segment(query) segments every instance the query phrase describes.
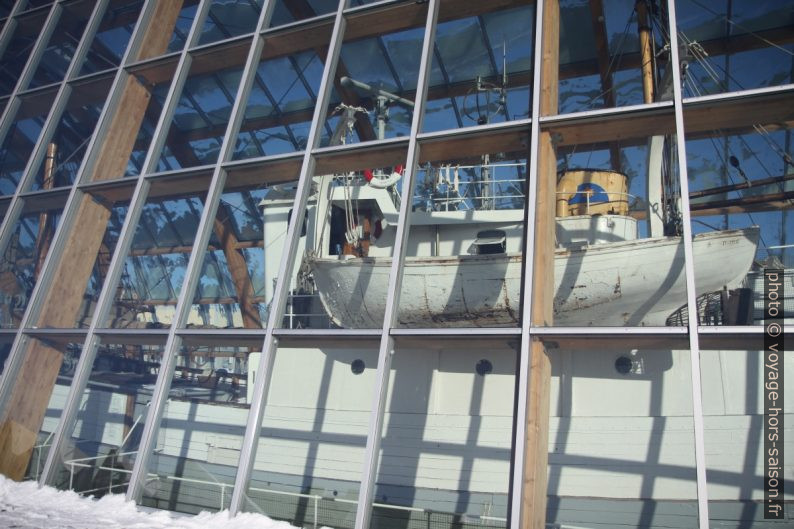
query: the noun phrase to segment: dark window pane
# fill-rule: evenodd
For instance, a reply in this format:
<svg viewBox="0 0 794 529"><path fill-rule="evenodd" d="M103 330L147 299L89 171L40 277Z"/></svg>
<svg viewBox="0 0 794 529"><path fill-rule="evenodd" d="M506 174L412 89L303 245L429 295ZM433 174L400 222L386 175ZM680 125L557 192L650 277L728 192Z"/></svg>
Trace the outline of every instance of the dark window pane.
<svg viewBox="0 0 794 529"><path fill-rule="evenodd" d="M262 5L262 0L213 0L198 44L203 44L226 39L255 31Z"/></svg>
<svg viewBox="0 0 794 529"><path fill-rule="evenodd" d="M5 51L0 58L0 95L9 94L14 88L40 33L47 13L36 13L31 15L20 17L17 21L17 26Z"/></svg>

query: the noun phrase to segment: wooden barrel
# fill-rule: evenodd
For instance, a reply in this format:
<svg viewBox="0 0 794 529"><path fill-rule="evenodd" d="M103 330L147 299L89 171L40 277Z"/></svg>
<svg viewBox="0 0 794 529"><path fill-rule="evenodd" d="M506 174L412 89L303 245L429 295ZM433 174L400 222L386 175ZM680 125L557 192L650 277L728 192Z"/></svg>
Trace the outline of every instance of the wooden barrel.
<svg viewBox="0 0 794 529"><path fill-rule="evenodd" d="M578 169L563 172L558 175L556 202L556 216L561 217L581 215L615 214L622 215L628 215L627 176L616 171L600 170Z"/></svg>

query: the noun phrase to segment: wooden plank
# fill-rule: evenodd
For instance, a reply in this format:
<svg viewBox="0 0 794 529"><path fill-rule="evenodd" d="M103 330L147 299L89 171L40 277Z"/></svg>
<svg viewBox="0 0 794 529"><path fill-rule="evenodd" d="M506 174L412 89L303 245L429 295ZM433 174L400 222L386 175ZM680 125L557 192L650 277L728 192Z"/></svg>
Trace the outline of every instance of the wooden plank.
<svg viewBox="0 0 794 529"><path fill-rule="evenodd" d="M178 0L161 0L157 4L145 32L144 36L141 40L141 45L134 60L140 60L161 55L166 51L181 10L183 6L183 2Z"/></svg>
<svg viewBox="0 0 794 529"><path fill-rule="evenodd" d="M527 402L527 415L523 480L522 515L521 528L545 529L547 487L549 410L551 367L549 352L541 341L533 340L529 347L530 361ZM552 134L544 130L539 139L537 197L535 217L535 245L533 255L533 271L532 312L529 316L534 325L552 325L553 319L556 185L557 163ZM542 25L543 37L541 75L540 112L544 116L558 113L559 0L544 0Z"/></svg>

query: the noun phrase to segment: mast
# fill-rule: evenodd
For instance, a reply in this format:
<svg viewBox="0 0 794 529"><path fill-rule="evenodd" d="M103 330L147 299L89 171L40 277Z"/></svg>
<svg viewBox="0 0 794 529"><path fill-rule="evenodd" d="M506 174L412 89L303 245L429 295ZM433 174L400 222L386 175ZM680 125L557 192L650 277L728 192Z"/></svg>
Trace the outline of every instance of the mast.
<svg viewBox="0 0 794 529"><path fill-rule="evenodd" d="M647 188L646 217L647 218L647 237L659 237L664 235L664 216L663 177L662 172L665 137L657 135L650 138L648 143L647 178L646 182ZM638 0L636 4L637 20L640 46L643 98L645 104L653 103L655 99L653 68L654 60L652 48L652 36L649 22L647 5L645 0Z"/></svg>

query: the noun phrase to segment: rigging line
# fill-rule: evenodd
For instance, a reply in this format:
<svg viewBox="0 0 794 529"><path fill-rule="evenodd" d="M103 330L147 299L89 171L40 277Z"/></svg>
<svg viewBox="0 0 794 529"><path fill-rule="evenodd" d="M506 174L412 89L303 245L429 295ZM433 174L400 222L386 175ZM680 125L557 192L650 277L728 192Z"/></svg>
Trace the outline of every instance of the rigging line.
<svg viewBox="0 0 794 529"><path fill-rule="evenodd" d="M714 16L719 17L727 21L727 23L732 25L757 38L772 47L776 48L790 56L794 57L794 52L790 51L775 43L752 31L740 24L735 22L725 15L719 14L696 0L690 0L691 2L707 11Z"/></svg>
<svg viewBox="0 0 794 529"><path fill-rule="evenodd" d="M773 174L764 163L757 154L755 149L752 148L742 135L736 136L737 140L750 152L767 175L771 177L774 176ZM719 136L729 137L723 129L717 129L713 131ZM694 95L701 95L701 93L694 84L695 79L692 79L693 83L692 86ZM715 143L715 150L719 155L719 150ZM784 190L781 183L779 183L782 192ZM724 164L725 163L725 159L721 157ZM754 129L757 125L753 125ZM693 76L687 76L691 78Z"/></svg>
<svg viewBox="0 0 794 529"><path fill-rule="evenodd" d="M753 126L756 131L763 137L772 149L779 155L783 158L784 166L783 171L785 172L785 164L794 165L790 155L781 147L776 143L767 129L761 124L754 124Z"/></svg>

